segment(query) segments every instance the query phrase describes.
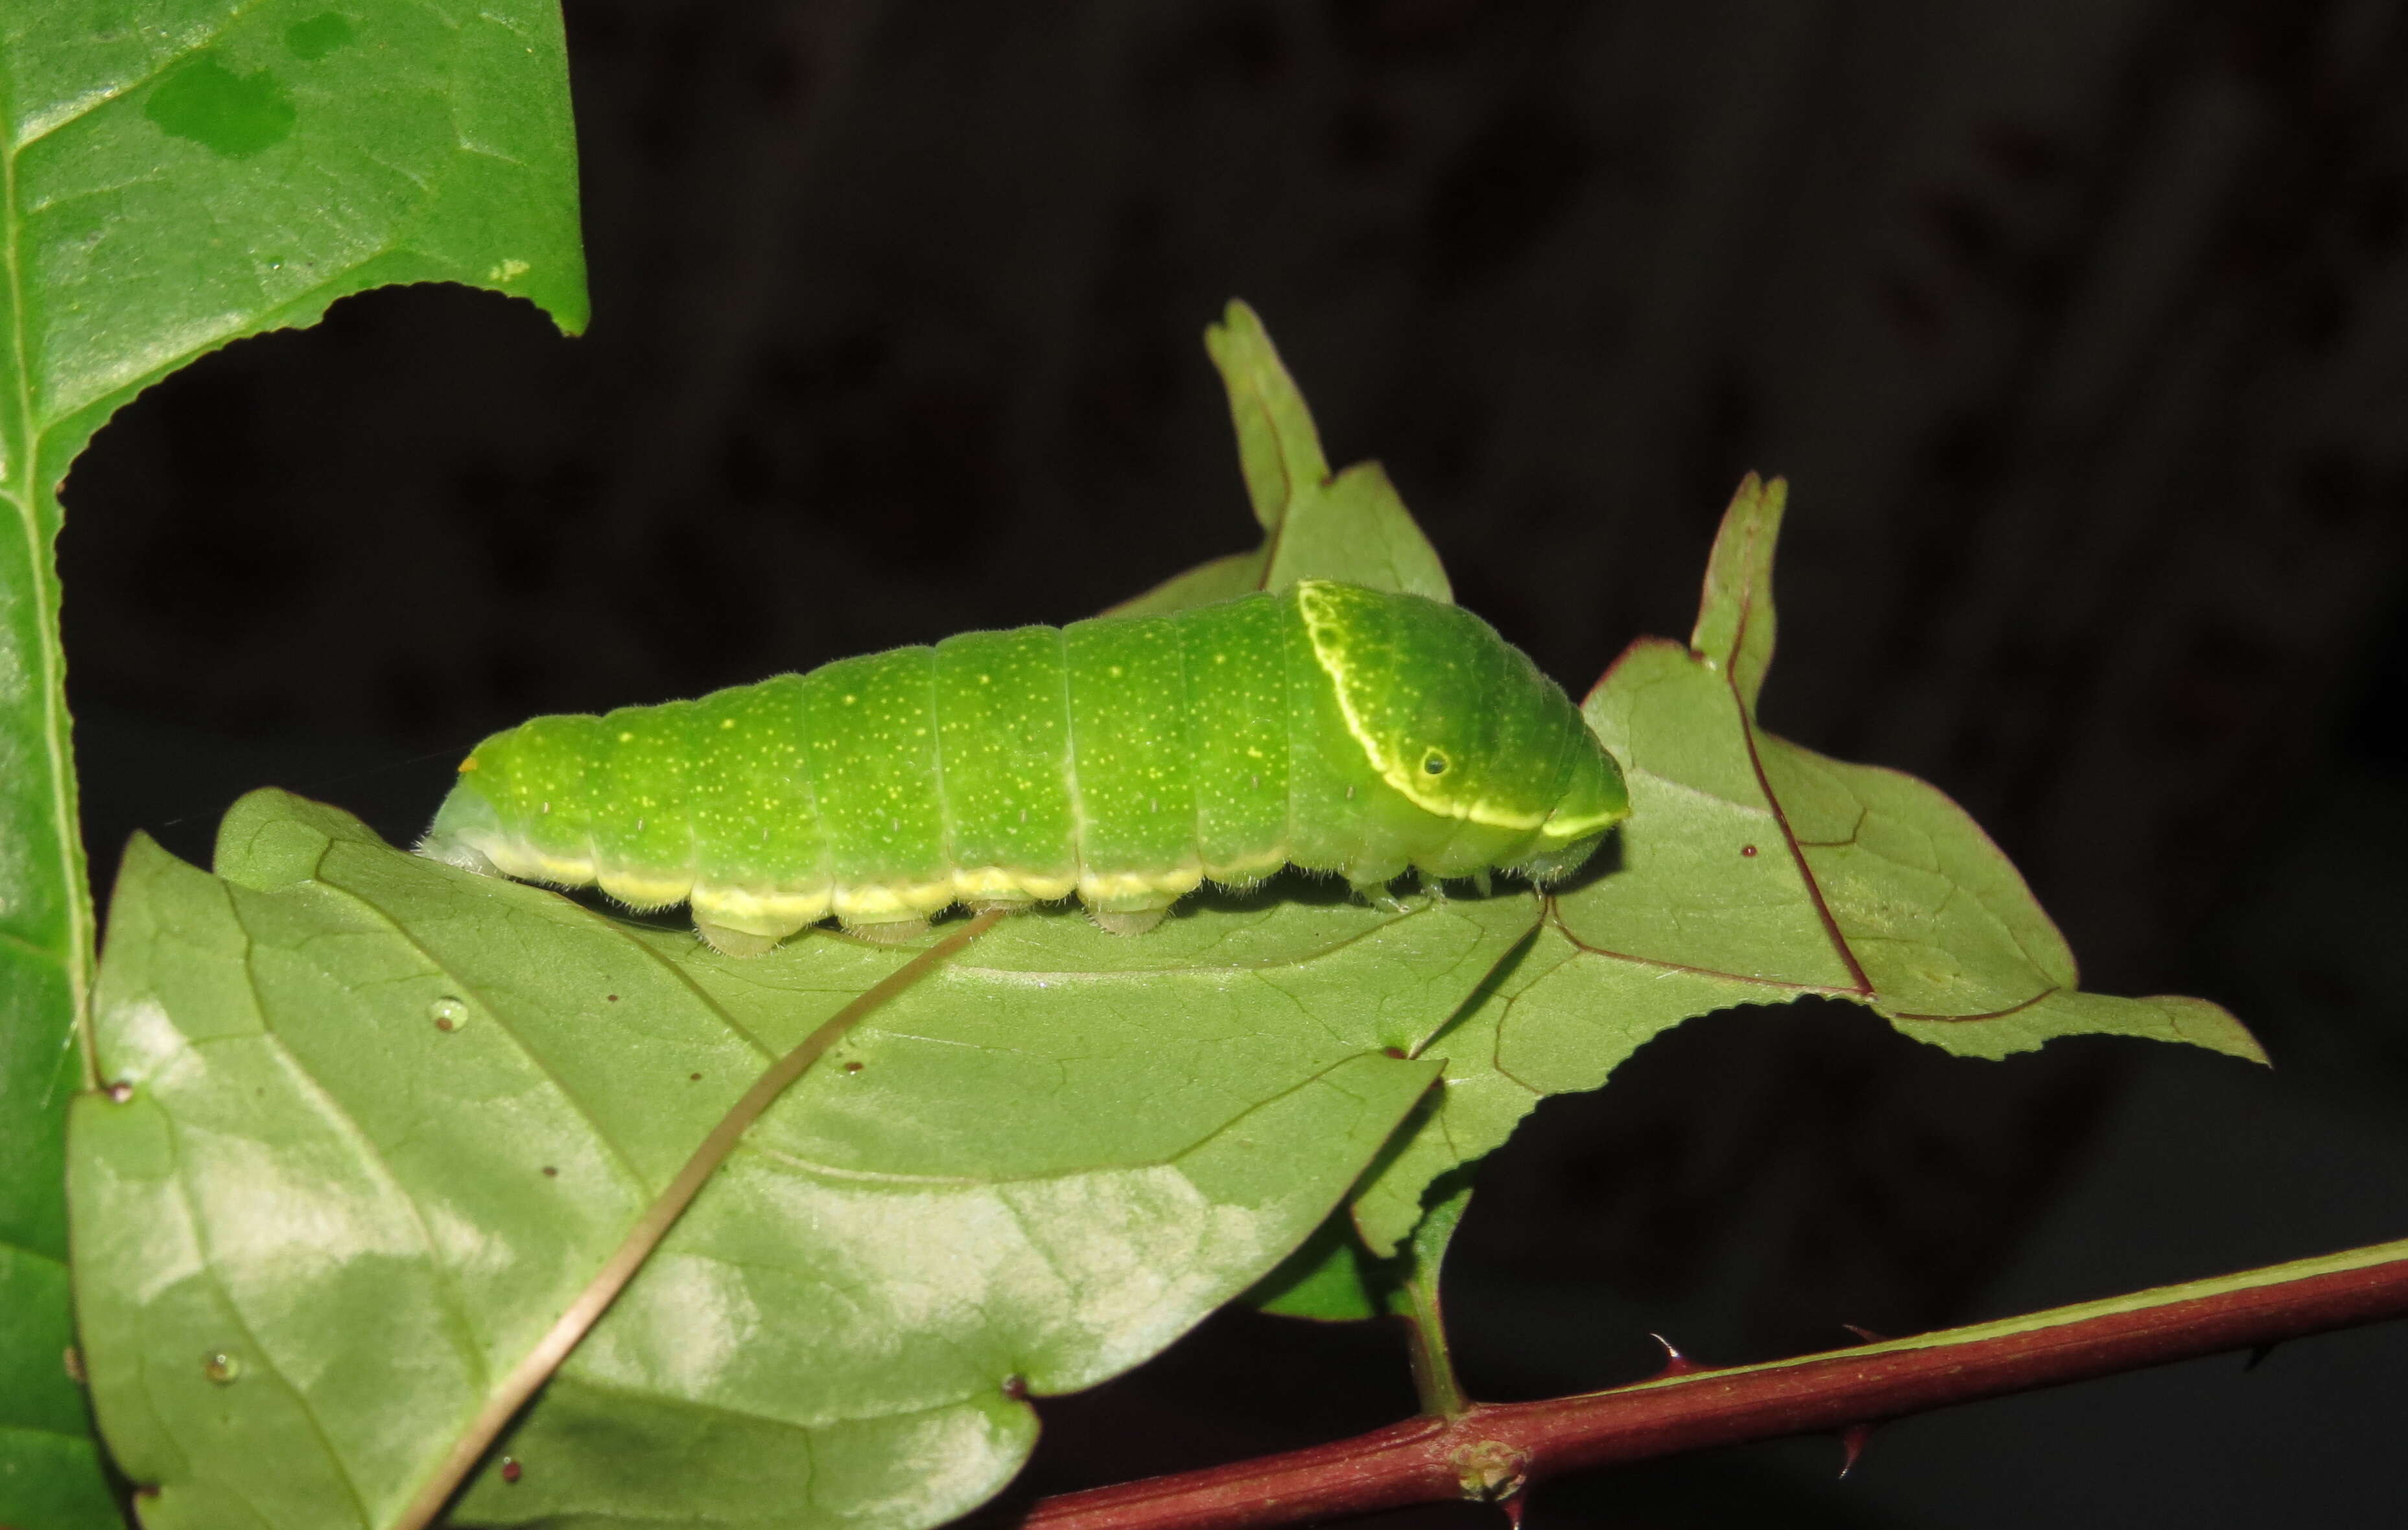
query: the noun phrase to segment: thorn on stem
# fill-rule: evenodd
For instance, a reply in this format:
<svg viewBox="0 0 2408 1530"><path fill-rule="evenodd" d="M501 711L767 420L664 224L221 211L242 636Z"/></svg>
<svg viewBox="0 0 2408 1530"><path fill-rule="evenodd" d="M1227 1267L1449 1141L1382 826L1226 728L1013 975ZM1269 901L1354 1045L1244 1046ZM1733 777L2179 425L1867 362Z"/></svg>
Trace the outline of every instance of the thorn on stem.
<svg viewBox="0 0 2408 1530"><path fill-rule="evenodd" d="M1838 1475L1842 1480L1847 1478L1858 1461L1871 1435L1873 1424L1867 1423L1859 1423L1847 1426L1842 1433L1841 1438L1844 1454L1843 1463Z"/></svg>
<svg viewBox="0 0 2408 1530"><path fill-rule="evenodd" d="M1842 1326L1866 1343L1882 1343L1891 1337L1854 1323L1842 1323Z"/></svg>
<svg viewBox="0 0 2408 1530"><path fill-rule="evenodd" d="M1527 1486L1526 1482L1523 1487L1498 1500L1497 1506L1504 1514L1508 1523L1509 1530L1521 1530L1527 1499Z"/></svg>
<svg viewBox="0 0 2408 1530"><path fill-rule="evenodd" d="M1687 1374L1710 1368L1689 1358L1660 1334L1651 1333L1651 1337L1663 1348L1667 1358L1664 1366L1650 1380Z"/></svg>

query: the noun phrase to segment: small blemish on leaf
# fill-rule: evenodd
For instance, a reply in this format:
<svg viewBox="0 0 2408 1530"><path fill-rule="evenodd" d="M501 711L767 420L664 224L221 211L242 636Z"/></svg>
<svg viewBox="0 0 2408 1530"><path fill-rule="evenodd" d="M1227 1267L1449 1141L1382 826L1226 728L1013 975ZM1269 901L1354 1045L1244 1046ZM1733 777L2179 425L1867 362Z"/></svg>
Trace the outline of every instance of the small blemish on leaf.
<svg viewBox="0 0 2408 1530"><path fill-rule="evenodd" d="M505 1456L500 1463L500 1474L505 1482L513 1484L519 1481L523 1474L522 1466L514 1457Z"/></svg>
<svg viewBox="0 0 2408 1530"><path fill-rule="evenodd" d="M468 1008L463 1001L455 997L446 995L434 1000L429 1006L429 1013L437 1029L448 1033L458 1029L468 1019Z"/></svg>
<svg viewBox="0 0 2408 1530"><path fill-rule="evenodd" d="M1016 1372L1005 1377L1000 1385L1001 1394L1008 1399L1016 1402L1025 1400L1028 1394L1028 1385L1025 1377Z"/></svg>
<svg viewBox="0 0 2408 1530"><path fill-rule="evenodd" d="M1394 1060L1404 1060L1408 1055L1403 1048L1392 1045L1382 1048L1383 1055Z"/></svg>
<svg viewBox="0 0 2408 1530"><path fill-rule="evenodd" d="M233 1384L242 1374L243 1366L239 1357L225 1351L215 1351L204 1356L204 1375L213 1385L225 1386Z"/></svg>
<svg viewBox="0 0 2408 1530"><path fill-rule="evenodd" d="M286 50L301 60L314 62L352 42L355 36L351 23L342 14L324 12L294 24L286 30L283 39Z"/></svg>
<svg viewBox="0 0 2408 1530"><path fill-rule="evenodd" d="M225 158L248 158L280 143L290 136L297 116L290 94L271 73L264 70L241 76L227 68L213 51L203 51L168 72L150 93L143 114L168 135L193 141Z"/></svg>
<svg viewBox="0 0 2408 1530"><path fill-rule="evenodd" d="M1742 847L1741 852L1743 857L1754 857L1757 855L1758 850L1756 846L1750 844Z"/></svg>
<svg viewBox="0 0 2408 1530"><path fill-rule="evenodd" d="M852 1061L844 1064L844 1071L849 1074L854 1074L863 1070L864 1065L857 1061Z"/></svg>
<svg viewBox="0 0 2408 1530"><path fill-rule="evenodd" d="M695 1072L689 1075L690 1081L699 1081L703 1079L703 1075L699 1072Z"/></svg>
<svg viewBox="0 0 2408 1530"><path fill-rule="evenodd" d="M620 995L613 994L609 994L605 995L606 1002L615 1003L619 1001Z"/></svg>
<svg viewBox="0 0 2408 1530"><path fill-rule="evenodd" d="M541 1171L545 1178L557 1178L559 1171L555 1165L543 1165Z"/></svg>
<svg viewBox="0 0 2408 1530"><path fill-rule="evenodd" d="M121 1080L108 1085L106 1090L107 1096L114 1103L122 1104L130 1102L135 1093L134 1086L129 1082Z"/></svg>

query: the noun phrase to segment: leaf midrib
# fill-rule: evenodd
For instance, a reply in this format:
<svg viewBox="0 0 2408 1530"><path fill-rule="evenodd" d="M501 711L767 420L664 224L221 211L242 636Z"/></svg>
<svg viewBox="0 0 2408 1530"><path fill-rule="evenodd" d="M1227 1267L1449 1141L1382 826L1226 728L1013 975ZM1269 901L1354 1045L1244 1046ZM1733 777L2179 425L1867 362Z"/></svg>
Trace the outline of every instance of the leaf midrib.
<svg viewBox="0 0 2408 1530"><path fill-rule="evenodd" d="M7 452L7 472L0 489L16 509L30 587L36 666L32 680L48 774L63 918L59 946L46 947L36 940L12 937L10 943L64 970L68 984L68 1022L80 1039L85 1084L96 1088L96 1072L82 1022L88 1004L90 975L84 954L92 945L92 913L86 890L80 886L79 836L75 820L72 766L65 746L61 674L63 657L54 639L57 591L45 540L45 518L40 511L40 459L22 246L23 234L17 172L22 145L12 139L0 149L0 279L7 283L12 380L0 448ZM15 79L0 57L0 122L14 120Z"/></svg>

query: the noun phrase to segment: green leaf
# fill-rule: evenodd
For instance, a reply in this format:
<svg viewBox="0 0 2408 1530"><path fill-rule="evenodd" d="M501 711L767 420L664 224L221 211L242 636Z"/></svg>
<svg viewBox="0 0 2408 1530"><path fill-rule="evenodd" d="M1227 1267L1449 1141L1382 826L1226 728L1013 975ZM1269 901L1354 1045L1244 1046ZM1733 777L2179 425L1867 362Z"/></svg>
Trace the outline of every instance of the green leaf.
<svg viewBox="0 0 2408 1530"><path fill-rule="evenodd" d="M1998 1058L2069 1034L2110 1034L2188 1043L2262 1064L2265 1054L2240 1022L2214 1003L2185 997L2120 998L2081 992L2073 956L2013 865L1965 812L1935 788L1896 771L1832 760L1760 730L1754 707L1773 652L1772 563L1785 490L1748 479L1728 509L1713 552L1692 647L1642 638L1623 654L1584 704L1589 723L1623 765L1634 807L1604 867L1560 892L1541 932L1477 1008L1428 1048L1449 1062L1440 1100L1354 1201L1354 1221L1373 1253L1389 1253L1422 1217L1425 1188L1440 1174L1495 1149L1541 1097L1597 1088L1639 1044L1684 1020L1739 1004L1780 1004L1812 993L1866 1004L1908 1036L1968 1057Z"/></svg>
<svg viewBox="0 0 2408 1530"><path fill-rule="evenodd" d="M1439 559L1379 464L1366 461L1332 476L1310 411L1254 311L1233 299L1222 322L1207 328L1206 344L1226 389L1243 475L1254 513L1267 534L1259 549L1210 561L1111 609L1112 615L1164 614L1263 589L1279 590L1304 579L1332 579L1451 601L1451 587Z"/></svg>
<svg viewBox="0 0 2408 1530"><path fill-rule="evenodd" d="M972 1508L1018 1468L1035 1427L1020 1394L1085 1388L1146 1358L1271 1269L1320 1225L1426 1091L1438 1065L1413 1057L1531 927L1534 899L1418 900L1398 915L1343 902L1269 895L1197 900L1142 940L1109 937L1070 912L1013 917L865 1020L765 1116L505 1442L517 1480L488 1469L452 1512L460 1523L932 1524ZM73 1122L78 1294L94 1406L153 1525L386 1525L507 1372L579 1292L642 1208L765 1065L913 954L819 931L748 962L717 957L687 934L606 919L554 893L471 876L385 847L347 814L264 791L229 812L213 877L137 840L121 875L94 1009L102 1064L127 1097L82 1096Z"/></svg>
<svg viewBox="0 0 2408 1530"><path fill-rule="evenodd" d="M1356 1321L1380 1315L1385 1309L1378 1294L1382 1274L1355 1233L1351 1219L1341 1214L1328 1217L1306 1241L1239 1299L1264 1311L1277 1315L1327 1322Z"/></svg>
<svg viewBox="0 0 2408 1530"><path fill-rule="evenodd" d="M117 1523L78 1394L62 1363L67 1323L61 1130L70 1094L91 1082L74 1040L90 978L92 916L77 821L52 550L60 522L56 487L93 433L134 393L209 350L262 330L312 322L337 296L393 281L457 280L530 296L573 331L586 316L560 18L552 0L455 0L337 10L322 0L230 7L209 0L154 0L105 6L15 5L0 26L0 508L14 528L0 543L0 1524L72 1528Z"/></svg>

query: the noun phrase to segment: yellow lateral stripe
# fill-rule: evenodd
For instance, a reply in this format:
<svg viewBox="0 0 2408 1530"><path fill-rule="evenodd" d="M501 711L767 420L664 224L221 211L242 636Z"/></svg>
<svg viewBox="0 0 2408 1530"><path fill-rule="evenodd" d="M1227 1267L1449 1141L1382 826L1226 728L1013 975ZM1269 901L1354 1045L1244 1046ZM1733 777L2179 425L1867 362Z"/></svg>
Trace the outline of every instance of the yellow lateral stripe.
<svg viewBox="0 0 2408 1530"><path fill-rule="evenodd" d="M1416 805L1437 816L1467 821L1487 826L1526 831L1543 826L1547 814L1507 811L1481 798L1466 806L1449 798L1427 796L1412 770L1402 763L1385 760L1380 742L1364 724L1350 695L1342 634L1334 615L1319 607L1326 581L1304 580L1295 585L1300 610L1317 664L1330 679L1344 723L1364 751L1368 762L1387 784Z"/></svg>
<svg viewBox="0 0 2408 1530"><path fill-rule="evenodd" d="M1629 814L1624 813L1598 813L1585 818L1562 821L1551 821L1541 825L1541 832L1546 837L1566 840L1581 837L1588 834L1600 831L1623 821Z"/></svg>

